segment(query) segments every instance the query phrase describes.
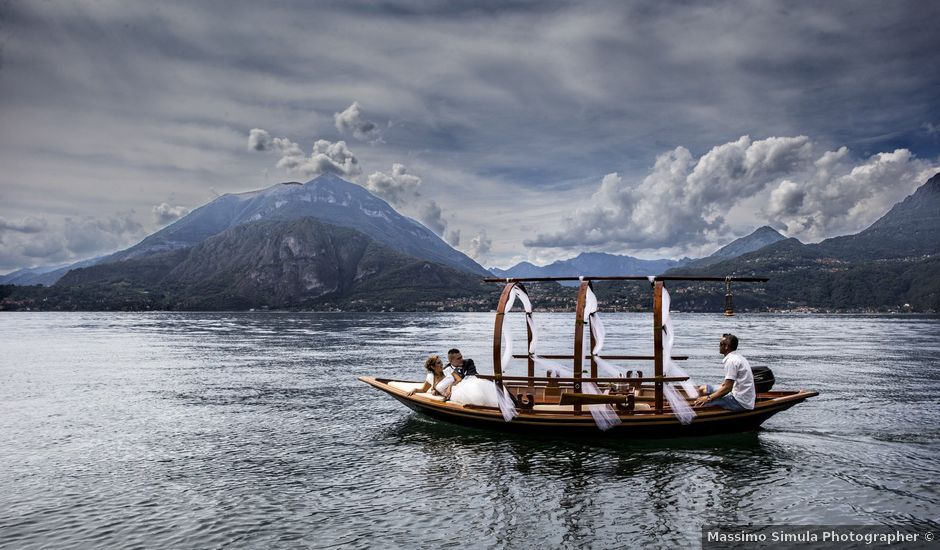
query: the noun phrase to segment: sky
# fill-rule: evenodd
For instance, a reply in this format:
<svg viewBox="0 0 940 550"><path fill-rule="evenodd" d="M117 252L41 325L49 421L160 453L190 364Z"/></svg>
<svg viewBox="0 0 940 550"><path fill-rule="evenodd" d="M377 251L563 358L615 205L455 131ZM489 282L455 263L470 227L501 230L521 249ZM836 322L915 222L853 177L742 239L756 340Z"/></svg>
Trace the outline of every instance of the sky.
<svg viewBox="0 0 940 550"><path fill-rule="evenodd" d="M507 267L525 259L540 265L590 250L648 258L702 256L764 224L807 243L864 229L940 169L940 4L933 2L538 2L288 1L148 2L129 0L0 1L0 272L79 260L124 248L218 196L333 172L368 189L486 266Z"/></svg>

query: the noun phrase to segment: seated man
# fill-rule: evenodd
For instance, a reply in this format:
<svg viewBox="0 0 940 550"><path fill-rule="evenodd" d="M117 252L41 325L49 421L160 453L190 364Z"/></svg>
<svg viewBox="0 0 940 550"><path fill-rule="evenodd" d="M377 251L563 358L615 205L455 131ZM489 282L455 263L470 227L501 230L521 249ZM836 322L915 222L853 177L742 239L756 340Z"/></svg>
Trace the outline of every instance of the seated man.
<svg viewBox="0 0 940 550"><path fill-rule="evenodd" d="M453 368L458 380L465 378L468 376L477 376L477 371L472 359L464 359L461 353L458 349L454 348L448 351L449 366Z"/></svg>
<svg viewBox="0 0 940 550"><path fill-rule="evenodd" d="M738 338L732 334L724 334L720 340L719 351L724 356L725 378L722 384L717 389L710 385L699 386L699 392L703 395L694 401L694 406L717 406L733 411L752 410L755 405L756 391L752 372L748 361L736 351L738 346Z"/></svg>

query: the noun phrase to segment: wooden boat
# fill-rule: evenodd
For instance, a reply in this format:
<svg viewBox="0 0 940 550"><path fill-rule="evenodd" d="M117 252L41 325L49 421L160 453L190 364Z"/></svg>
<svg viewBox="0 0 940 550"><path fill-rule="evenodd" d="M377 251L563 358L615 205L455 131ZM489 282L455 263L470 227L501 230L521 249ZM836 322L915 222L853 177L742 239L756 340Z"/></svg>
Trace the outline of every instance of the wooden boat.
<svg viewBox="0 0 940 550"><path fill-rule="evenodd" d="M582 435L629 438L651 438L693 436L753 431L770 417L818 394L814 391L758 391L754 410L730 411L715 407L695 407L694 418L680 418L664 397L669 385L688 381L688 376L664 376L664 366L669 360L664 356L663 281L709 281L764 282L767 278L740 278L659 276L651 279L653 291L653 355L595 355L595 330L590 330L590 347L585 357L584 340L585 328L595 322L593 315L585 315L587 304L593 296L591 280L648 280L644 277L606 277L485 279L490 282L505 282L496 313L493 349L493 374L477 376L492 381L501 389L505 387L515 404L515 416L508 422L500 408L451 402L438 395L412 392L421 389L424 383L364 376L360 380L390 395L411 409L435 419L469 426L528 434L561 435ZM504 375L503 324L505 314L514 302L514 293L525 292L524 282L580 280L576 312L573 354L536 356L533 350L533 330L531 306L526 310L528 354L511 355L528 361L527 376ZM598 364L610 360L653 361L653 376L645 378L639 370L636 377L631 370L625 376L603 377L598 375ZM536 376L536 362L540 359L573 361L570 377ZM603 406L616 415L616 424L602 432L594 412ZM670 354L672 362L688 359ZM673 401L681 410L686 406Z"/></svg>

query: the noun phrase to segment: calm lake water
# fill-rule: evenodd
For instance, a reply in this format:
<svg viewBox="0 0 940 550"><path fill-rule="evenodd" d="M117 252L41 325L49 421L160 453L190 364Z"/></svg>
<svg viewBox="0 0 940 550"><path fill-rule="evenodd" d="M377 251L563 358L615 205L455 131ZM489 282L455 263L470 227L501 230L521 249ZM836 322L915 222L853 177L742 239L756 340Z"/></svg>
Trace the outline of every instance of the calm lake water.
<svg viewBox="0 0 940 550"><path fill-rule="evenodd" d="M718 335L735 331L750 362L773 367L779 389L815 389L820 396L770 419L760 433L669 441L627 442L603 439L560 441L504 435L434 423L355 379L359 374L420 379L423 357L456 346L487 372L493 320L491 314L115 313L5 313L0 322L0 548L439 547L698 547L702 524L884 524L937 530L940 520L940 319L920 317L789 315L674 315L678 334L676 352L691 356L684 366L697 382L721 382ZM608 314L608 353L650 353L650 315ZM570 350L572 317L566 314L537 314L545 354ZM522 317L510 318L516 342L524 338Z"/></svg>

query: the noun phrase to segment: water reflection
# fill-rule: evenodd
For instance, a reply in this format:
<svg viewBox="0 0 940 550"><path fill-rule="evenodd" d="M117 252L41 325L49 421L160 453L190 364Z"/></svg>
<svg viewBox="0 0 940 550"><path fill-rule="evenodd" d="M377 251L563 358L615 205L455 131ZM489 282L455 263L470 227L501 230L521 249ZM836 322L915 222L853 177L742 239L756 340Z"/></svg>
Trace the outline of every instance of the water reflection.
<svg viewBox="0 0 940 550"><path fill-rule="evenodd" d="M610 531L611 540L629 541L655 536L675 544L687 544L696 540L704 518L729 522L746 521L758 493L787 479L797 458L788 447L754 432L729 436L650 441L630 441L595 438L560 440L543 437L527 437L458 427L429 420L418 414L410 414L382 433L394 445L410 447L427 457L429 482L450 476L482 478L489 489L472 501L474 506L491 509L497 517L516 517L538 502L543 513L537 522L548 521L558 532L557 542L575 544L589 540L599 531ZM497 537L510 537L512 532L501 532ZM531 492L523 490L531 486L537 489Z"/></svg>
<svg viewBox="0 0 940 550"><path fill-rule="evenodd" d="M299 547L447 547L699 546L699 528L706 523L831 523L936 526L940 512L940 432L940 343L936 338L939 319L901 317L760 315L731 318L677 313L677 348L691 357L685 367L696 380L710 381L722 375L713 340L720 332L736 331L752 364L770 364L781 388L816 388L822 395L769 420L761 432L731 436L637 442L601 438L569 440L501 434L430 421L355 379L359 374L420 379L422 357L457 346L486 370L492 327L491 314L428 314L184 313L121 314L80 313L0 315L0 438L0 540L19 547ZM648 353L649 315L606 315L611 353ZM565 351L571 337L570 315L539 314L545 353ZM521 317L510 322L515 331L525 328Z"/></svg>

